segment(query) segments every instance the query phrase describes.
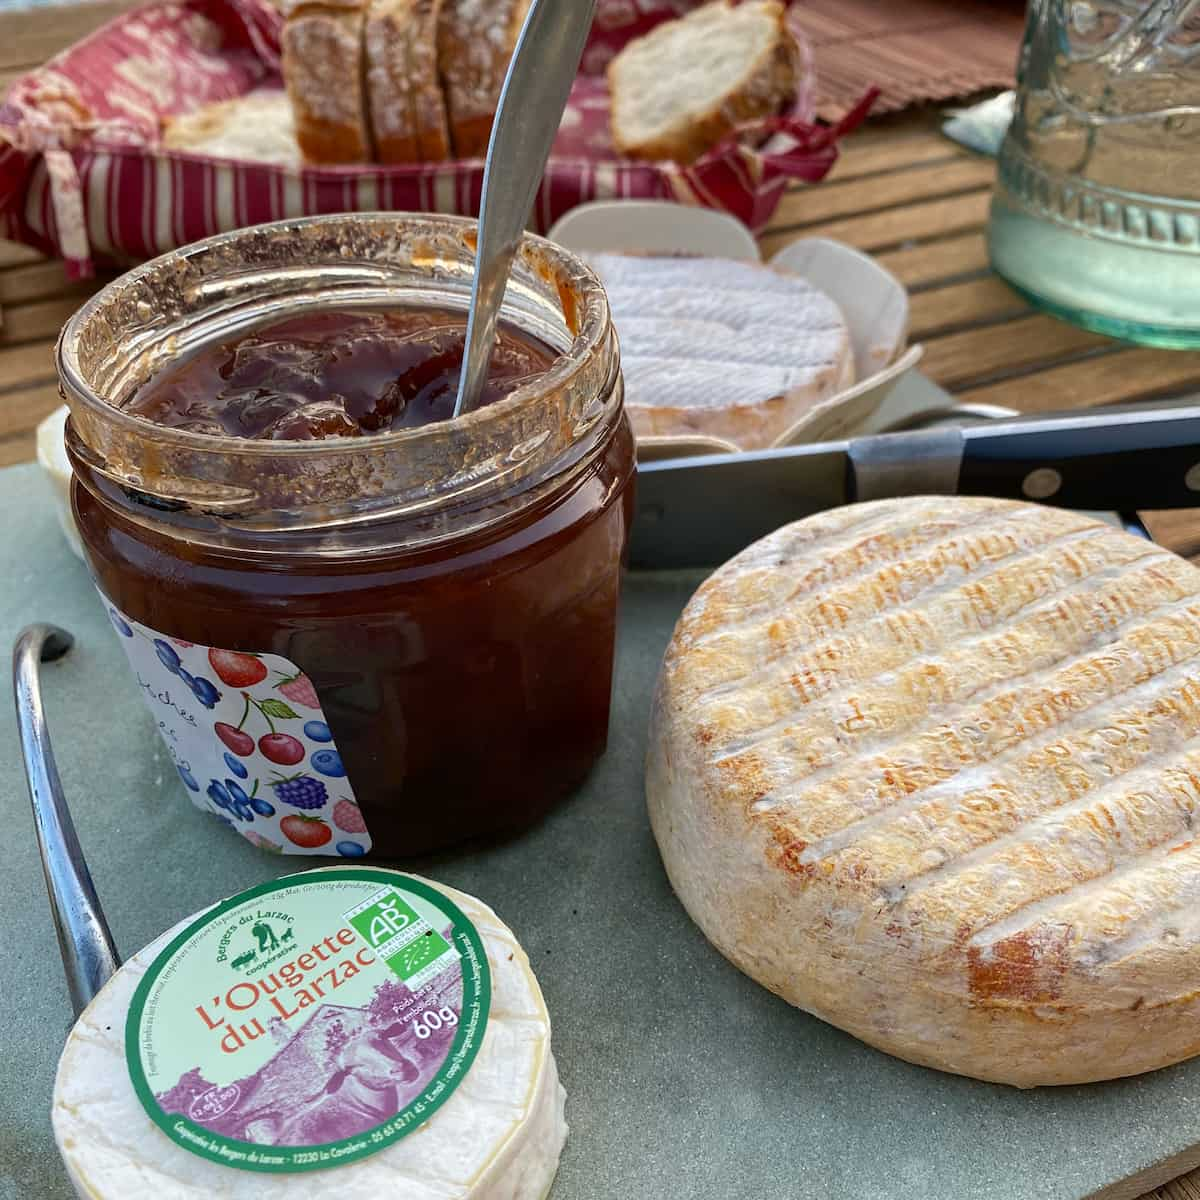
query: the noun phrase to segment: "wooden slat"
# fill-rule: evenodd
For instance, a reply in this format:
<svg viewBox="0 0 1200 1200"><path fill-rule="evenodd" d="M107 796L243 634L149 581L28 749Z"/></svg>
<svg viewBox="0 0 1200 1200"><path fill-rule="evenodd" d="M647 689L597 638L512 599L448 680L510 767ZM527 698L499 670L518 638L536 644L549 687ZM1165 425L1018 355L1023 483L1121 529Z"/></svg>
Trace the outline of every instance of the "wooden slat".
<svg viewBox="0 0 1200 1200"><path fill-rule="evenodd" d="M5 310L3 316L3 326L0 330L0 345L10 345L39 339L56 338L65 323L81 304L80 298L67 296L12 307Z"/></svg>
<svg viewBox="0 0 1200 1200"><path fill-rule="evenodd" d="M978 279L925 290L912 296L910 302L910 338L917 340L998 321L1008 320L1031 311L1028 303L995 275Z"/></svg>
<svg viewBox="0 0 1200 1200"><path fill-rule="evenodd" d="M62 403L56 380L43 384L0 396L0 438L16 437L34 431L39 422Z"/></svg>
<svg viewBox="0 0 1200 1200"><path fill-rule="evenodd" d="M831 182L785 194L772 220L772 227L778 229L798 228L818 222L912 204L920 200L951 196L965 192L993 188L996 167L990 159L964 157L945 163L936 163L874 178L868 187L859 181Z"/></svg>
<svg viewBox="0 0 1200 1200"><path fill-rule="evenodd" d="M932 340L927 343L921 369L938 383L952 391L1018 375L1068 359L1081 357L1087 353L1108 350L1117 345L1112 340L1043 315L1034 315L995 326L967 331Z"/></svg>
<svg viewBox="0 0 1200 1200"><path fill-rule="evenodd" d="M1051 367L1012 383L1001 382L967 389L961 393L959 399L989 403L1009 403L1005 396L1019 396L1022 411L1038 412L1161 398L1184 394L1193 389L1200 391L1200 352L1167 351L1150 348L1128 348L1085 361ZM1009 329L1024 323L1015 322Z"/></svg>
<svg viewBox="0 0 1200 1200"><path fill-rule="evenodd" d="M981 231L886 252L877 256L878 261L893 273L909 289L921 288L988 271L988 259L985 239Z"/></svg>
<svg viewBox="0 0 1200 1200"><path fill-rule="evenodd" d="M946 199L892 209L866 216L854 217L805 227L801 233L795 230L769 231L759 240L763 255L767 258L801 235L830 237L870 252L901 247L904 243L924 238L944 236L982 228L986 220L990 197L990 192L982 191Z"/></svg>
<svg viewBox="0 0 1200 1200"><path fill-rule="evenodd" d="M36 434L31 431L6 439L0 439L0 468L18 464L32 460L36 455Z"/></svg>
<svg viewBox="0 0 1200 1200"><path fill-rule="evenodd" d="M53 297L77 297L81 302L99 288L107 279L98 279L70 282L66 278L64 265L57 261L42 261L0 270L0 308Z"/></svg>
<svg viewBox="0 0 1200 1200"><path fill-rule="evenodd" d="M1173 510L1169 511L1144 511L1139 514L1155 540L1187 558L1196 559L1200 554L1200 523L1194 510ZM1188 1191L1178 1187L1179 1181L1155 1193L1148 1200L1200 1200L1200 1171L1194 1175L1194 1191Z"/></svg>
<svg viewBox="0 0 1200 1200"><path fill-rule="evenodd" d="M53 352L55 345L47 340L10 348L0 349L0 432L8 432L3 423L10 404L5 394L22 388L53 381L56 375Z"/></svg>
<svg viewBox="0 0 1200 1200"><path fill-rule="evenodd" d="M89 0L89 2L38 7L32 10L23 8L0 12L0 69L8 69L29 64L40 64L64 48L81 39L120 13L134 6L131 0Z"/></svg>
<svg viewBox="0 0 1200 1200"><path fill-rule="evenodd" d="M23 264L45 261L44 257L37 251L21 244L5 240L0 240L0 269Z"/></svg>
<svg viewBox="0 0 1200 1200"><path fill-rule="evenodd" d="M1146 1200L1200 1200L1200 1170L1173 1181L1144 1199Z"/></svg>
<svg viewBox="0 0 1200 1200"><path fill-rule="evenodd" d="M966 152L940 134L929 133L905 137L895 137L872 143L860 143L856 135L847 139L840 150L838 160L827 179L833 181L841 181L910 168L918 164L947 161ZM812 186L802 183L792 185L798 189Z"/></svg>

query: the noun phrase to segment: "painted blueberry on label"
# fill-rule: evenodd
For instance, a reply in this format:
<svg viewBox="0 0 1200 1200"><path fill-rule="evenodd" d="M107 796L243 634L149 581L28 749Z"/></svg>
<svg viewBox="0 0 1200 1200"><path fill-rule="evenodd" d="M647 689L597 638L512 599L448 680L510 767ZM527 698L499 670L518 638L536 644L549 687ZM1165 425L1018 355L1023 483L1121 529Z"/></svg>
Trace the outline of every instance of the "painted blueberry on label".
<svg viewBox="0 0 1200 1200"><path fill-rule="evenodd" d="M184 783L192 792L199 792L199 784L187 767L178 764L177 769L179 774Z"/></svg>
<svg viewBox="0 0 1200 1200"><path fill-rule="evenodd" d="M332 741L332 733L328 725L322 721L310 720L304 724L303 729L306 736L314 742L325 743Z"/></svg>
<svg viewBox="0 0 1200 1200"><path fill-rule="evenodd" d="M133 631L127 622L117 613L115 609L110 608L108 611L111 622L116 630L124 637L130 638L133 637Z"/></svg>
<svg viewBox="0 0 1200 1200"><path fill-rule="evenodd" d="M352 858L363 856L366 852L363 846L356 842L346 840L338 842L335 847L340 856Z"/></svg>
<svg viewBox="0 0 1200 1200"><path fill-rule="evenodd" d="M248 771L245 765L241 762L231 753L227 751L223 755L223 759L230 770L234 775L240 779L246 779L248 775Z"/></svg>
<svg viewBox="0 0 1200 1200"><path fill-rule="evenodd" d="M233 802L231 797L222 784L216 780L211 780L206 793L213 803L217 805L219 808L226 809L230 808Z"/></svg>
<svg viewBox="0 0 1200 1200"><path fill-rule="evenodd" d="M269 802L260 797L256 797L250 800L250 805L254 812L260 815L269 817L274 815L276 810Z"/></svg>
<svg viewBox="0 0 1200 1200"><path fill-rule="evenodd" d="M334 749L323 749L312 753L311 764L314 769L325 776L337 778L344 777L346 772L339 754Z"/></svg>
<svg viewBox="0 0 1200 1200"><path fill-rule="evenodd" d="M192 691L196 698L207 708L212 709L220 698L220 694L214 685L206 678L195 678L190 685Z"/></svg>
<svg viewBox="0 0 1200 1200"><path fill-rule="evenodd" d="M157 656L166 669L173 674L179 671L181 660L175 649L163 639L155 639L153 643Z"/></svg>

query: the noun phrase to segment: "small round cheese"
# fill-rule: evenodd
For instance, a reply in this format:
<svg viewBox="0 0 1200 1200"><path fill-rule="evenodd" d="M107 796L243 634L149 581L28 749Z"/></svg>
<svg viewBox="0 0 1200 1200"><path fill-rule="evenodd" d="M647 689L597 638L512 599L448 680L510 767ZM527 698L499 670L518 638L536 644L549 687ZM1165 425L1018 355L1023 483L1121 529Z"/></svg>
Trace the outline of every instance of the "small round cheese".
<svg viewBox="0 0 1200 1200"><path fill-rule="evenodd" d="M1153 1069L1199 1053L1200 920L1200 570L1160 547L1078 513L990 499L934 497L851 505L784 527L734 558L702 584L680 619L661 671L646 782L652 825L673 887L703 932L734 964L778 995L874 1045L913 1062L1018 1086L1086 1082Z"/></svg>
<svg viewBox="0 0 1200 1200"><path fill-rule="evenodd" d="M161 950L196 917L186 919L131 958L91 1003L71 1031L58 1068L51 1116L58 1147L78 1195L93 1200L262 1200L327 1195L354 1200L542 1200L552 1184L565 1138L564 1097L550 1045L550 1022L541 992L525 953L510 930L479 900L440 884L425 881L449 897L473 923L485 947L492 978L491 1010L481 1047L460 1085L432 1118L414 1132L374 1154L345 1166L303 1174L266 1174L221 1166L182 1149L154 1125L135 1094L125 1057L125 1019L139 980Z"/></svg>

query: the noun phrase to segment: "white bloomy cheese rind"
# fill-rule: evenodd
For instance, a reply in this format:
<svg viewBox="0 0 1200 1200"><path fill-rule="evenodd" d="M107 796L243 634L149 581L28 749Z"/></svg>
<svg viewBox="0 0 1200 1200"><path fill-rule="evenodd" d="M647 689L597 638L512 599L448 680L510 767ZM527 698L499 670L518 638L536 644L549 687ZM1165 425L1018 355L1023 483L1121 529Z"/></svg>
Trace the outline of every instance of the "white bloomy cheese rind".
<svg viewBox="0 0 1200 1200"><path fill-rule="evenodd" d="M88 1007L71 1032L59 1063L51 1115L59 1150L78 1195L93 1200L257 1200L329 1195L349 1200L542 1200L552 1184L565 1138L564 1098L551 1050L549 1015L526 955L511 931L481 901L448 887L426 881L448 896L474 924L485 946L492 977L491 1012L482 1045L465 1078L445 1104L424 1126L377 1153L341 1168L297 1174L269 1174L223 1167L179 1148L151 1122L136 1095L127 1070L124 1045L126 1016L139 980L161 950L195 918L188 918L131 958Z"/></svg>
<svg viewBox="0 0 1200 1200"><path fill-rule="evenodd" d="M937 496L847 506L785 527L745 550L706 580L684 611L666 655L655 702L646 787L651 821L672 885L712 944L743 971L782 997L892 1054L940 1069L1021 1086L1087 1082L1156 1069L1200 1052L1200 570L1158 546L1075 512L989 499Z"/></svg>

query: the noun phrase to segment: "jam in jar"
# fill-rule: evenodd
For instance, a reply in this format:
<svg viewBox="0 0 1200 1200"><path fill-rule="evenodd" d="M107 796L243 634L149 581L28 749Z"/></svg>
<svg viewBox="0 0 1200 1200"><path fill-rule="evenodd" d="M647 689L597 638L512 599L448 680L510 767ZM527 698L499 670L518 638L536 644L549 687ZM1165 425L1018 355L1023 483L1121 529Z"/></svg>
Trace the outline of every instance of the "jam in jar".
<svg viewBox="0 0 1200 1200"><path fill-rule="evenodd" d="M582 262L551 244L527 238L510 279L485 405L464 418L450 420L473 264L474 224L454 218L372 214L303 219L221 235L137 268L99 293L70 322L58 347L60 372L72 413L68 434L75 517L96 583L143 686L180 728L166 742L191 800L263 845L295 853L404 856L521 829L578 786L606 744L619 581L632 505L633 445L622 404L617 348L602 287Z"/></svg>

